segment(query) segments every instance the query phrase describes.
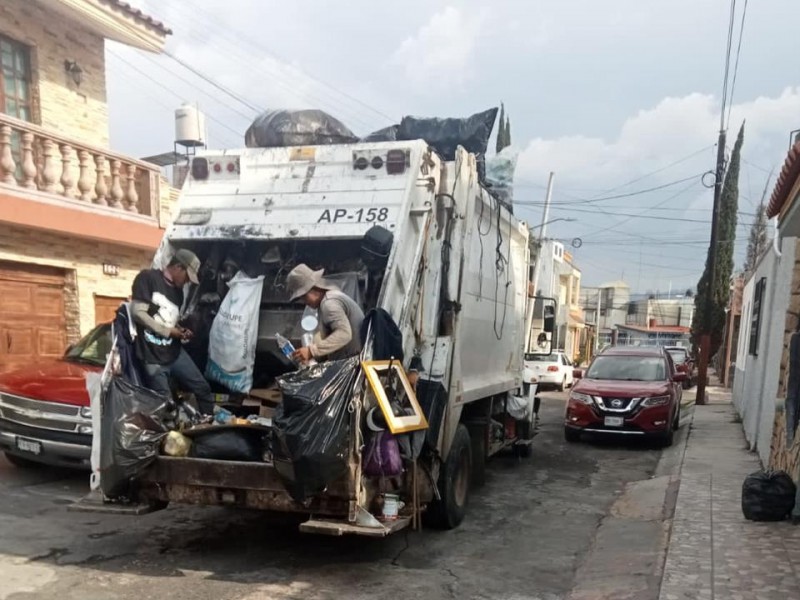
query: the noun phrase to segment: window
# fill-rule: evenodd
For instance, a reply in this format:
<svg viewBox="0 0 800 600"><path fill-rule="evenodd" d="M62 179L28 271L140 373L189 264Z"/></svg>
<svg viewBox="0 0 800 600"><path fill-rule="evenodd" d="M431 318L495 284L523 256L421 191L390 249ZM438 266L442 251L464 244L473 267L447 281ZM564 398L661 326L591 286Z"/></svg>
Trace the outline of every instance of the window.
<svg viewBox="0 0 800 600"><path fill-rule="evenodd" d="M754 291L750 331L749 355L758 356L761 311L763 302L763 298L766 285L766 278L761 278L756 284Z"/></svg>
<svg viewBox="0 0 800 600"><path fill-rule="evenodd" d="M599 355L593 361L586 375L586 379L597 379L631 381L661 381L667 379L667 364L662 357L652 356L605 356Z"/></svg>
<svg viewBox="0 0 800 600"><path fill-rule="evenodd" d="M28 47L3 36L0 36L0 63L2 67L2 77L0 77L0 112L25 121L31 121L30 79L30 53Z"/></svg>

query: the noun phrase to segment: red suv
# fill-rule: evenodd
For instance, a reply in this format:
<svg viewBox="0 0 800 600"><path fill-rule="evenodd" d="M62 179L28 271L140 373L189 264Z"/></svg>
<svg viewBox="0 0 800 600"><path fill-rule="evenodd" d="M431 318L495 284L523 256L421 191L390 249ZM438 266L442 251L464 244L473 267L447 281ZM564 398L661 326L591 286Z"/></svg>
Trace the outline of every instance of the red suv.
<svg viewBox="0 0 800 600"><path fill-rule="evenodd" d="M90 455L92 440L92 427L90 403L85 380L86 372L101 372L112 346L111 325L105 324L97 327L67 351L62 359L39 363L16 371L0 374L0 451L4 451L9 461L18 466L28 466L37 463L90 469Z"/></svg>
<svg viewBox="0 0 800 600"><path fill-rule="evenodd" d="M588 369L571 391L565 415L565 439L569 442L579 441L581 433L647 436L657 438L665 447L672 444L674 432L679 426L682 386L687 374L677 371L669 353L662 348L642 347L610 347L595 357Z"/></svg>

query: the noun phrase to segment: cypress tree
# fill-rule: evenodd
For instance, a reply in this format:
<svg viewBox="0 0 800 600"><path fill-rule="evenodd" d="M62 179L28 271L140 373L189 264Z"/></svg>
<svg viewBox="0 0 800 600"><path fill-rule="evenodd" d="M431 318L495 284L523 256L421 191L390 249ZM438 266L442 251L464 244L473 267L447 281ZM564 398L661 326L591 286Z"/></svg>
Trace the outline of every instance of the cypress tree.
<svg viewBox="0 0 800 600"><path fill-rule="evenodd" d="M730 282L733 270L733 256L735 241L738 205L738 182L740 166L740 155L743 142L744 124L742 124L732 152L727 171L725 175L720 200L720 210L717 233L717 262L714 281L710 283L710 253L707 257L704 271L698 283L695 299L695 311L692 326L692 341L695 346L699 346L699 337L704 334L710 334L711 342L709 357L713 357L720 348L725 321L725 309L728 304L730 292ZM709 294L711 295L711 312L707 311L706 305Z"/></svg>

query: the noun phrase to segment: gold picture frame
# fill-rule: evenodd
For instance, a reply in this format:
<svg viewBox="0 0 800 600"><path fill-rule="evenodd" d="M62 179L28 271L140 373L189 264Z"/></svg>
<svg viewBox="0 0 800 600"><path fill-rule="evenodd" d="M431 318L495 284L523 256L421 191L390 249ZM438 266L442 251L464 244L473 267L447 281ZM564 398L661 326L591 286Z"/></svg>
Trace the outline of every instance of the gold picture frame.
<svg viewBox="0 0 800 600"><path fill-rule="evenodd" d="M428 422L420 406L414 390L400 361L379 360L381 361L362 361L362 367L389 429L392 434L400 434L429 428ZM389 372L390 364L392 372L396 377L395 381L394 398L389 398L386 379Z"/></svg>

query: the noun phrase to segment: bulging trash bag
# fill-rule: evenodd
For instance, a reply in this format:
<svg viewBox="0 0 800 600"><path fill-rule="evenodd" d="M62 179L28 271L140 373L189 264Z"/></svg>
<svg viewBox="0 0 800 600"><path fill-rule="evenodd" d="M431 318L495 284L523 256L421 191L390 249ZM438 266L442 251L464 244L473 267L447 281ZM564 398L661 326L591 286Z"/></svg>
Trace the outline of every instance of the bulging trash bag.
<svg viewBox="0 0 800 600"><path fill-rule="evenodd" d="M341 122L323 111L314 109L300 110L281 110L268 110L258 116L245 133L245 143L247 147L285 147L315 145L326 145L355 143L359 138Z"/></svg>
<svg viewBox="0 0 800 600"><path fill-rule="evenodd" d="M228 283L229 289L210 327L208 357L205 374L208 379L221 384L233 392L248 393L253 386L253 373L256 351L260 305L264 280L264 276L249 278L240 270Z"/></svg>
<svg viewBox="0 0 800 600"><path fill-rule="evenodd" d="M168 429L165 422L170 416L170 401L165 397L151 390L133 385L118 375L111 379L103 399L101 423L100 487L104 495L110 498L129 496L130 482L143 472L158 456L161 440L167 435Z"/></svg>
<svg viewBox="0 0 800 600"><path fill-rule="evenodd" d="M790 476L782 471L762 471L753 472L745 478L742 489L742 510L746 519L756 521L778 521L786 519L792 511L795 503L796 487Z"/></svg>
<svg viewBox="0 0 800 600"><path fill-rule="evenodd" d="M403 468L398 441L389 431L383 431L375 432L364 452L364 474L369 477L391 477L401 475Z"/></svg>
<svg viewBox="0 0 800 600"><path fill-rule="evenodd" d="M193 439L190 452L191 457L201 459L207 459L254 462L263 460L264 452L264 446L263 441L265 433L261 428L239 427L212 427L196 434Z"/></svg>
<svg viewBox="0 0 800 600"><path fill-rule="evenodd" d="M381 142L396 141L399 125L392 125L371 133L360 140L363 142Z"/></svg>
<svg viewBox="0 0 800 600"><path fill-rule="evenodd" d="M513 201L513 180L519 153L518 151L509 146L493 156L487 158L485 162L486 166L486 174L485 181L490 193L502 203L510 207Z"/></svg>
<svg viewBox="0 0 800 600"><path fill-rule="evenodd" d="M498 111L496 107L465 118L423 118L408 116L403 118L397 131L397 140L410 140L423 139L432 147L446 160L454 160L457 146L462 146L469 152L479 155L485 155Z"/></svg>
<svg viewBox="0 0 800 600"><path fill-rule="evenodd" d="M273 418L272 448L274 464L289 492L296 501L303 502L309 497L321 493L328 485L346 474L350 447L351 416L348 410L360 368L358 356L345 359L321 363L280 377L277 381L284 397Z"/></svg>
<svg viewBox="0 0 800 600"><path fill-rule="evenodd" d="M178 431L170 431L164 440L162 447L164 454L174 457L184 457L188 455L191 447L191 440Z"/></svg>

